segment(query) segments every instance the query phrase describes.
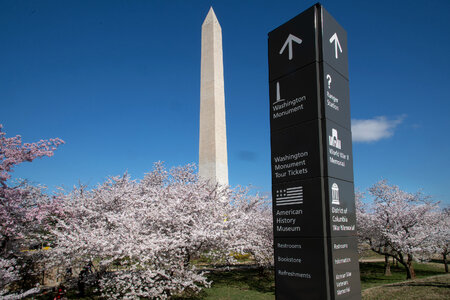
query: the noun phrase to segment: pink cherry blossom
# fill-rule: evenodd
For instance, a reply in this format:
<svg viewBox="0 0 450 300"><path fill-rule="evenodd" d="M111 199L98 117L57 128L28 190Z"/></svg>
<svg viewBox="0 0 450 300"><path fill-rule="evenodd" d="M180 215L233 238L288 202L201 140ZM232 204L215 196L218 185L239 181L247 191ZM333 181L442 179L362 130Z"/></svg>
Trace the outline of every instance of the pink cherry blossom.
<svg viewBox="0 0 450 300"><path fill-rule="evenodd" d="M195 293L210 285L203 271L196 269L193 259L208 256L218 262L227 263L234 263L233 252L251 253L259 263L266 265L271 263L273 254L272 250L271 215L269 207L259 195L249 195L247 190L239 189L233 191L227 186L213 185L197 176L192 165L177 167L167 171L161 163L156 163L153 171L149 173L140 181L132 180L127 173L122 176L112 177L92 190L88 190L83 186L76 188L64 197L62 205L67 214L61 215L51 233L55 238L52 250L48 252L48 267L54 267L79 269L93 261L100 290L103 296L109 299L136 299L140 297L158 298L163 299L188 291Z"/></svg>
<svg viewBox="0 0 450 300"><path fill-rule="evenodd" d="M413 194L402 191L398 186L390 185L384 180L382 180L372 186L369 190L369 194L374 197L373 203L365 207L360 202L357 206L358 232L361 241L366 242L373 251L383 255L392 257L406 267L407 279L414 278L415 276L412 261L424 256L424 254L432 252L433 237L437 227L437 220L435 216L437 209L437 203L432 202L429 197L425 196L420 192Z"/></svg>
<svg viewBox="0 0 450 300"><path fill-rule="evenodd" d="M16 282L22 278L21 274L33 270L25 261L37 263L32 257L33 253L28 254L21 251L44 241L43 234L48 228L51 216L63 213L58 206L59 199L55 197L50 197L43 192L44 188L31 186L25 181L20 181L18 185L12 186L7 182L11 177L11 173L15 166L23 162L30 162L37 158L45 156L52 156L55 149L64 142L59 139L41 140L35 143L23 143L19 135L7 138L2 130L3 126L0 123L0 270L0 295L5 298L11 284ZM20 294L25 295L27 291ZM27 255L29 259L25 259Z"/></svg>

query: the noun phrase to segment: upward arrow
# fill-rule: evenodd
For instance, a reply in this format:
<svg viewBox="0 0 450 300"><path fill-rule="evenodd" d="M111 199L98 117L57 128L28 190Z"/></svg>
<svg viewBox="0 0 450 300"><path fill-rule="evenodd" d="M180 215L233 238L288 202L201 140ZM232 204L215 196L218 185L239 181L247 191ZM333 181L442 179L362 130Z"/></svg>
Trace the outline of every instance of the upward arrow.
<svg viewBox="0 0 450 300"><path fill-rule="evenodd" d="M338 48L341 53L342 53L342 49L338 38L337 33L333 33L335 34L329 39L331 40L329 40L332 45L333 41L335 44L335 57L337 60L338 56Z"/></svg>
<svg viewBox="0 0 450 300"><path fill-rule="evenodd" d="M295 42L299 44L303 43L301 42L303 41L299 38L291 34L290 33L287 39L284 44L279 53L281 55L284 51L287 45L288 46L289 54L289 60L292 60L293 56L293 54L292 43Z"/></svg>

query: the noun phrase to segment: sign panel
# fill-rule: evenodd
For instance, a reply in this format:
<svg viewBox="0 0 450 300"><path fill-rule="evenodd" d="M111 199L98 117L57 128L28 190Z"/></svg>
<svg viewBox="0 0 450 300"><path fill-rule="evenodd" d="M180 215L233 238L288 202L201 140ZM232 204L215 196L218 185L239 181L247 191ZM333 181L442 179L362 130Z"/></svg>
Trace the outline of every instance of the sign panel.
<svg viewBox="0 0 450 300"><path fill-rule="evenodd" d="M347 34L345 30L337 22L321 5L321 11L322 31L321 38L322 44L321 59L327 63L333 68L347 79L349 78L348 73L348 59L347 38Z"/></svg>
<svg viewBox="0 0 450 300"><path fill-rule="evenodd" d="M322 195L317 193L323 185L323 180L319 177L312 179L299 181L295 181L274 185L272 197L273 205L273 214L274 236L279 237L287 236L304 237L316 237L325 236L324 227L325 221L322 216L323 199Z"/></svg>
<svg viewBox="0 0 450 300"><path fill-rule="evenodd" d="M354 187L353 183L330 177L325 178L319 177L317 178L274 184L272 193L274 234L275 237L319 237L323 236L336 237L341 237L356 236L356 220L354 196ZM323 186L328 189L323 196L321 192ZM325 216L322 213L322 207L327 207Z"/></svg>
<svg viewBox="0 0 450 300"><path fill-rule="evenodd" d="M272 131L282 129L297 124L317 119L326 118L336 123L349 130L351 129L350 118L349 91L348 80L332 68L327 63L321 63L317 64L311 64L292 73L270 83L269 88L270 97L271 127ZM318 82L322 82L325 84L319 87ZM319 76L323 77L321 81Z"/></svg>
<svg viewBox="0 0 450 300"><path fill-rule="evenodd" d="M350 114L349 88L349 84L347 79L337 72L326 63L320 63L322 79L324 84L321 91L321 99L323 110L326 114L321 118L326 118L349 130L351 129Z"/></svg>
<svg viewBox="0 0 450 300"><path fill-rule="evenodd" d="M361 290L359 266L359 259L357 249L357 237L339 237L337 238L331 238L328 243L331 247L331 251L327 252L332 254L329 260L329 265L332 270L331 283L331 290L334 295L333 299L361 299Z"/></svg>
<svg viewBox="0 0 450 300"><path fill-rule="evenodd" d="M318 119L320 112L320 106L318 100L319 94L317 85L319 73L318 66L314 63L303 68L280 79L274 81L269 84L271 121L271 130L278 130L301 123Z"/></svg>
<svg viewBox="0 0 450 300"><path fill-rule="evenodd" d="M272 154L272 182L273 184L321 176L321 164L320 145L321 141L319 133L321 127L320 122L317 120L287 128L271 136Z"/></svg>
<svg viewBox="0 0 450 300"><path fill-rule="evenodd" d="M360 299L360 293L361 289L356 237L320 238L280 238L276 237L274 241L275 251L275 271L276 297L283 300L302 299Z"/></svg>
<svg viewBox="0 0 450 300"><path fill-rule="evenodd" d="M274 242L276 299L281 300L306 299L327 299L329 283L329 274L327 271L327 264L325 249L325 242L323 238L275 238Z"/></svg>
<svg viewBox="0 0 450 300"><path fill-rule="evenodd" d="M300 124L295 126L289 127L272 135L271 139L272 149L272 180L273 184L322 176L328 176L338 178L349 181L353 181L353 160L352 153L351 132L344 128L330 121L326 121L324 125L320 120ZM322 160L320 154L323 148L325 159ZM324 129L323 141L321 139L321 133L323 127Z"/></svg>
<svg viewBox="0 0 450 300"><path fill-rule="evenodd" d="M319 59L317 48L317 33L316 29L317 19L317 8L314 6L305 11L297 17L293 19L269 33L268 50L269 48L269 80L272 81L277 79L311 63Z"/></svg>
<svg viewBox="0 0 450 300"><path fill-rule="evenodd" d="M356 219L354 195L354 187L353 183L335 178L328 177L326 185L328 189L326 197L328 203L327 212L327 219L329 220L327 230L327 236L335 237L352 236L356 236Z"/></svg>
<svg viewBox="0 0 450 300"><path fill-rule="evenodd" d="M326 145L326 164L327 170L326 172L327 176L338 178L349 181L353 181L353 168L352 145L352 141L351 132L333 122L327 120L324 128L326 129L324 138L325 138L324 144Z"/></svg>

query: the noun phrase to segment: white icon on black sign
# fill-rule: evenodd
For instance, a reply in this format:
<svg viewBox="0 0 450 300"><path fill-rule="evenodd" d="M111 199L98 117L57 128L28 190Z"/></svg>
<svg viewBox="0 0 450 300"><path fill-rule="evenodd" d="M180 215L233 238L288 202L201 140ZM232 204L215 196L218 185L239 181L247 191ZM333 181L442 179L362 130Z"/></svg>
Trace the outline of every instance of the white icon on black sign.
<svg viewBox="0 0 450 300"><path fill-rule="evenodd" d="M280 102L282 102L286 99L282 99L281 96L280 89L280 85L278 81L276 84L276 101L272 104L274 105Z"/></svg>
<svg viewBox="0 0 450 300"><path fill-rule="evenodd" d="M334 33L332 37L331 37L329 41L332 45L334 41L335 51L335 58L338 59L338 49L340 53L342 53L342 49L338 38L337 33Z"/></svg>
<svg viewBox="0 0 450 300"><path fill-rule="evenodd" d="M338 132L337 130L333 128L332 130L332 134L333 135L329 136L329 145L334 147L338 149L341 149L341 140L338 139Z"/></svg>
<svg viewBox="0 0 450 300"><path fill-rule="evenodd" d="M293 45L292 47L293 42L300 44L302 43L302 40L299 38L291 34L290 33L279 53L281 55L284 51L287 46L288 46L288 50L289 60L292 60L293 58Z"/></svg>
<svg viewBox="0 0 450 300"><path fill-rule="evenodd" d="M326 78L328 82L328 89L332 88L331 87L332 77L328 74L327 73Z"/></svg>
<svg viewBox="0 0 450 300"><path fill-rule="evenodd" d="M337 184L335 183L333 183L331 188L332 190L332 204L336 205L340 205L339 196L339 188Z"/></svg>
<svg viewBox="0 0 450 300"><path fill-rule="evenodd" d="M276 190L276 196L275 198L276 206L281 206L297 204L303 204L303 189L302 185L297 187L293 187L284 189Z"/></svg>

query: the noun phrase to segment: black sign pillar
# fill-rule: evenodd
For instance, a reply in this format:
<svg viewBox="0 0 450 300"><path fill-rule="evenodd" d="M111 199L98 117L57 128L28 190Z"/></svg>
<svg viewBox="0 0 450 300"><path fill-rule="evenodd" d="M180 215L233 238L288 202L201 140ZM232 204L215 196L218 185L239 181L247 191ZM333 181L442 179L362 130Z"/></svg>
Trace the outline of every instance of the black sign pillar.
<svg viewBox="0 0 450 300"><path fill-rule="evenodd" d="M361 299L360 276L357 249L352 147L349 99L347 33L320 4L316 4L291 20L269 33L269 71L272 185L276 294L276 299Z"/></svg>

